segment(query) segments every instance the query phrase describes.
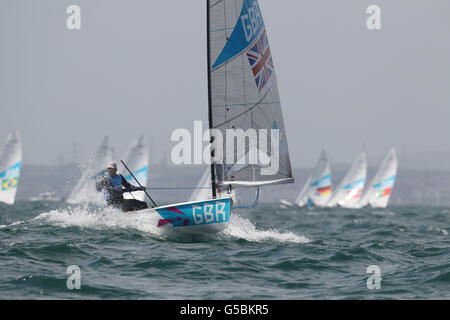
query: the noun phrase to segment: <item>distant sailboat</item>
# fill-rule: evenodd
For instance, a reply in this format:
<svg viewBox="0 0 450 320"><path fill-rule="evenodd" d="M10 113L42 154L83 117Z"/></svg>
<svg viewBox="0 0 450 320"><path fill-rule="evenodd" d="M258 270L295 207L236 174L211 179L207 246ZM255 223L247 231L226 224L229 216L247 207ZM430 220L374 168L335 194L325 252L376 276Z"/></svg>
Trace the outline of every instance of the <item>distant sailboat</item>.
<svg viewBox="0 0 450 320"><path fill-rule="evenodd" d="M284 199L280 199L280 207L284 209L287 208L295 206L302 207L308 205L308 200L307 193L310 187L311 181L311 174L302 188L294 203Z"/></svg>
<svg viewBox="0 0 450 320"><path fill-rule="evenodd" d="M306 206L308 203L308 192L310 188L311 182L311 175L310 175L307 180L300 192L295 201L295 204L300 207Z"/></svg>
<svg viewBox="0 0 450 320"><path fill-rule="evenodd" d="M62 199L58 196L56 191L47 191L49 192L44 192L39 194L36 196L30 198L29 200L33 202L40 201L47 201L45 202L54 201L59 201Z"/></svg>
<svg viewBox="0 0 450 320"><path fill-rule="evenodd" d="M322 151L312 173L307 180L296 199L294 204L300 207L307 206L317 206L321 207L326 205L330 199L332 193L331 180L331 172L329 162L325 150ZM281 198L280 202L282 206L292 206L292 203Z"/></svg>
<svg viewBox="0 0 450 320"><path fill-rule="evenodd" d="M310 186L307 193L307 203L317 206L321 207L326 205L330 199L332 194L331 177L331 173L330 166L325 150L323 150L314 169L312 174Z"/></svg>
<svg viewBox="0 0 450 320"><path fill-rule="evenodd" d="M102 194L96 191L95 183L99 179L104 176L105 170L108 164L114 161L113 152L109 144L108 136L105 136L104 140L93 158L88 161L83 167L83 170L81 178L67 200L67 202L72 204L85 202L102 203L104 202Z"/></svg>
<svg viewBox="0 0 450 320"><path fill-rule="evenodd" d="M22 145L20 135L18 130L16 130L8 136L4 145L0 152L0 181L1 185L0 190L0 202L12 205L15 203L16 195L20 176L20 172L22 161Z"/></svg>
<svg viewBox="0 0 450 320"><path fill-rule="evenodd" d="M144 142L144 137L143 135L139 138L134 140L127 150L125 152L122 158L127 166L142 186L146 186L148 177L149 155L148 149ZM136 191L131 193L124 193L123 195L125 199L136 199L141 201L145 200L146 196L144 191ZM118 172L130 183L136 185L135 181L131 174L124 168Z"/></svg>
<svg viewBox="0 0 450 320"><path fill-rule="evenodd" d="M330 200L327 204L328 208L329 207L339 206L347 208L356 208L357 204L361 198L365 183L367 172L367 160L365 152L363 150L358 156L353 163L351 167L346 175L338 186L332 196Z"/></svg>
<svg viewBox="0 0 450 320"><path fill-rule="evenodd" d="M363 207L369 205L372 207L383 208L387 207L390 197L395 181L397 173L397 158L395 148L391 148L386 155L381 164L377 172L371 181L368 185L361 199L358 204L358 207Z"/></svg>

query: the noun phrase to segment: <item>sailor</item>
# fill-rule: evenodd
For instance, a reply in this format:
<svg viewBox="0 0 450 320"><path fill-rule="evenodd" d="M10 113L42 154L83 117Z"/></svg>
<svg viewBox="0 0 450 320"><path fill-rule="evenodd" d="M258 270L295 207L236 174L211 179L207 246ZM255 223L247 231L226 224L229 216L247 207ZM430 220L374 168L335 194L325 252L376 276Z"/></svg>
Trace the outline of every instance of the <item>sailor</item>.
<svg viewBox="0 0 450 320"><path fill-rule="evenodd" d="M140 201L135 199L124 199L122 194L126 192L139 191L144 191L147 189L144 187L138 187L134 186L127 182L123 176L117 173L117 167L116 163L110 163L106 169L105 176L101 180L96 183L96 187L99 192L103 191L105 199L108 205L114 207L120 208L123 212L140 210L148 208L147 202Z"/></svg>

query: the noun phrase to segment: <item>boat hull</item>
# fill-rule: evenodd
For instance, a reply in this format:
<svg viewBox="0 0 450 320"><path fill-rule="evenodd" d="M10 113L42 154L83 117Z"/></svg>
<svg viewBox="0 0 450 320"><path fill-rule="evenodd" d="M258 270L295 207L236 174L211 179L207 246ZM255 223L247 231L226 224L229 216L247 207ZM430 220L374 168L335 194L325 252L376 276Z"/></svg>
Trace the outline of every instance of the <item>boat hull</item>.
<svg viewBox="0 0 450 320"><path fill-rule="evenodd" d="M177 231L193 234L208 234L222 232L228 225L231 212L232 202L230 197L199 201L195 201L168 205L155 208L138 211L140 213L147 213L158 214L159 218L156 226L166 231Z"/></svg>

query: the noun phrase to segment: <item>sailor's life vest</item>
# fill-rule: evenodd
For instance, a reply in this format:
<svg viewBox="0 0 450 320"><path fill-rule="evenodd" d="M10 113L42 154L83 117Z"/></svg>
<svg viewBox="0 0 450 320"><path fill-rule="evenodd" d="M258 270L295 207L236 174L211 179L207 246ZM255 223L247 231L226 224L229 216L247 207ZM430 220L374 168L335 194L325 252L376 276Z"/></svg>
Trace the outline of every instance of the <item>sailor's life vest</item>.
<svg viewBox="0 0 450 320"><path fill-rule="evenodd" d="M118 174L114 176L110 176L109 174L105 174L104 178L100 181L96 183L97 191L103 191L104 196L105 200L112 200L123 199L123 193L128 192L140 190L140 188L134 186L127 182L123 176Z"/></svg>

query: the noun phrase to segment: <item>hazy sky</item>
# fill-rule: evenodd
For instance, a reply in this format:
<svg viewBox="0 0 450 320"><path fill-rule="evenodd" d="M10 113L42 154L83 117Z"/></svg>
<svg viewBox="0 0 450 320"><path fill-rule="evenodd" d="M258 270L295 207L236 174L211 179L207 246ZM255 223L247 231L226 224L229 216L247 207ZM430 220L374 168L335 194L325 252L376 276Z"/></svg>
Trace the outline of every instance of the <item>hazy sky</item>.
<svg viewBox="0 0 450 320"><path fill-rule="evenodd" d="M206 28L205 0L154 1L150 0L0 0L0 140L4 140L10 131L19 127L23 140L25 164L56 164L62 153L67 161L72 159L74 142L78 148L78 160L82 160L97 149L105 134L109 135L118 155L122 154L130 141L143 133L152 145L152 160L160 158L171 149L170 133L177 128L193 129L193 120L204 120L207 125ZM350 163L365 144L371 165L376 165L391 146L396 146L400 156L408 154L408 164L421 166L427 159L430 166L450 167L450 0L259 0L266 26L276 69L286 126L292 166L313 166L322 148L327 150L333 162ZM366 26L366 8L373 3L381 7L382 30L370 32ZM66 8L72 4L81 6L81 30L70 31L66 27Z"/></svg>

